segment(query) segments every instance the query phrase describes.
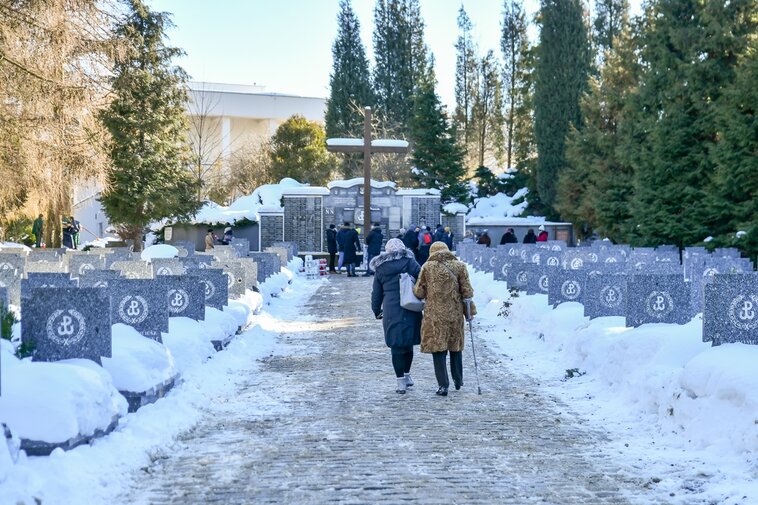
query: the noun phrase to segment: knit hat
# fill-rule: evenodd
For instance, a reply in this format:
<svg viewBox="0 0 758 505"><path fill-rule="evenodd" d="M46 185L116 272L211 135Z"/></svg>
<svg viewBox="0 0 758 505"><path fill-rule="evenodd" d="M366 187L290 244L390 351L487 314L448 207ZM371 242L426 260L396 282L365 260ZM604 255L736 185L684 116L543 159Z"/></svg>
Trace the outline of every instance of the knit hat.
<svg viewBox="0 0 758 505"><path fill-rule="evenodd" d="M230 227L226 227L224 231L225 233L228 232L232 231L232 228Z"/></svg>
<svg viewBox="0 0 758 505"><path fill-rule="evenodd" d="M388 240L385 246L385 251L389 253L398 251L402 251L405 247L404 243L399 239L393 238Z"/></svg>
<svg viewBox="0 0 758 505"><path fill-rule="evenodd" d="M545 227L544 225L540 225L538 229L540 231L545 231Z"/></svg>
<svg viewBox="0 0 758 505"><path fill-rule="evenodd" d="M430 248L430 256L436 253L446 251L444 252L449 252L449 249L445 242L441 241L437 241L432 244Z"/></svg>

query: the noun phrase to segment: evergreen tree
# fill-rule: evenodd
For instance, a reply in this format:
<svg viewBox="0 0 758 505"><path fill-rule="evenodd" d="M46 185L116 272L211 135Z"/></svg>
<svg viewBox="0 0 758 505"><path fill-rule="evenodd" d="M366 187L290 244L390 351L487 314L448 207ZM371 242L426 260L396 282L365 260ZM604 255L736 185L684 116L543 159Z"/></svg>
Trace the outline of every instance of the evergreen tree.
<svg viewBox="0 0 758 505"><path fill-rule="evenodd" d="M428 73L419 81L414 99L413 113L410 125L410 136L413 145L412 160L414 166L413 177L423 187L440 189L443 202L464 201L468 192L464 183L465 169L463 163L463 152L456 139L456 131L446 115L445 108L435 90L435 80L432 64Z"/></svg>
<svg viewBox="0 0 758 505"><path fill-rule="evenodd" d="M318 122L310 121L299 115L293 115L279 126L271 140L271 161L270 168L272 180L278 181L288 176L300 182L309 183L313 185L325 185L330 179L336 167L336 159L326 149L326 138L324 129Z"/></svg>
<svg viewBox="0 0 758 505"><path fill-rule="evenodd" d="M479 71L476 94L474 101L472 121L474 132L475 151L479 166L500 162L503 156L504 136L503 138L504 120L502 109L502 85L500 79L500 69L492 49L479 61Z"/></svg>
<svg viewBox="0 0 758 505"><path fill-rule="evenodd" d="M426 71L427 53L423 38L424 23L421 17L418 0L378 0L375 7L374 56L375 63L374 74L374 87L376 95L376 105L381 110L381 114L389 124L384 127L400 136L407 134L413 107L413 98L416 84Z"/></svg>
<svg viewBox="0 0 758 505"><path fill-rule="evenodd" d="M111 135L110 152L112 166L107 175L106 189L100 200L109 219L116 226L123 237L133 239L135 251L141 249L143 228L150 223L163 219L178 219L187 218L195 213L201 204L196 197L196 186L188 169L189 155L185 140L187 129L185 106L187 101L186 74L180 67L172 66L171 60L183 53L180 49L165 46L164 31L171 24L166 13L151 12L140 0L130 0L130 10L124 21L116 27L116 33L127 43L127 52L116 61L112 89L114 98L109 107L101 113L101 119Z"/></svg>
<svg viewBox="0 0 758 505"><path fill-rule="evenodd" d="M540 198L548 208L552 208L556 198L556 182L559 174L565 167L565 140L571 125L581 128L580 96L586 90L590 59L588 40L581 2L577 0L543 0L539 16L540 36L536 58L534 108L534 131L538 155L536 166L536 181Z"/></svg>
<svg viewBox="0 0 758 505"><path fill-rule="evenodd" d="M363 137L363 118L361 111L362 107L375 105L370 79L369 65L364 46L360 38L360 25L349 0L341 0L338 18L338 33L332 49L333 67L330 79L330 90L325 117L326 133L327 137ZM361 160L360 155L344 155L342 168L343 176L350 178L360 170Z"/></svg>
<svg viewBox="0 0 758 505"><path fill-rule="evenodd" d="M521 0L505 0L503 18L501 40L501 48L504 60L503 71L504 105L506 113L505 121L507 129L505 153L506 167L511 168L515 166L514 138L517 134L516 129L516 124L520 119L517 114L519 110L523 105L524 97L521 91L528 70L524 68L525 58L528 48L527 26L524 9Z"/></svg>
<svg viewBox="0 0 758 505"><path fill-rule="evenodd" d="M456 50L455 94L456 104L454 116L455 125L459 135L459 140L466 152L473 151L469 146L475 137L473 130L473 110L477 89L478 73L477 50L472 37L472 24L463 6L460 6L457 22L459 30L459 35L455 46Z"/></svg>
<svg viewBox="0 0 758 505"><path fill-rule="evenodd" d="M628 0L596 0L595 5L595 18L593 22L593 40L595 48L602 60L606 52L613 49L617 38L622 32L628 20L629 3Z"/></svg>

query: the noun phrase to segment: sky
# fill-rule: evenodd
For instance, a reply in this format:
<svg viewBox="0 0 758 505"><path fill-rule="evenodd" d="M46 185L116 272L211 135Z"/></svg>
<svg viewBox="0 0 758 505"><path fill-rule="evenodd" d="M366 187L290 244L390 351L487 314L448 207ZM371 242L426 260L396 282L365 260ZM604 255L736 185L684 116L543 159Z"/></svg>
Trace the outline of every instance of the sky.
<svg viewBox="0 0 758 505"><path fill-rule="evenodd" d="M147 0L152 9L172 13L175 26L168 32L170 43L185 50L187 55L178 61L190 75L193 80L237 84L255 84L265 86L265 91L327 98L329 90L329 77L332 67L331 49L337 33L338 0ZM454 104L455 43L458 35L456 20L459 7L463 4L474 25L474 37L482 54L492 48L500 57L500 28L503 0L419 0L425 24L425 41L435 57L438 82L438 93L451 111ZM362 37L370 60L373 54L372 34L374 0L353 0L352 5L361 25ZM526 0L525 5L528 13L533 14L538 8L538 0Z"/></svg>

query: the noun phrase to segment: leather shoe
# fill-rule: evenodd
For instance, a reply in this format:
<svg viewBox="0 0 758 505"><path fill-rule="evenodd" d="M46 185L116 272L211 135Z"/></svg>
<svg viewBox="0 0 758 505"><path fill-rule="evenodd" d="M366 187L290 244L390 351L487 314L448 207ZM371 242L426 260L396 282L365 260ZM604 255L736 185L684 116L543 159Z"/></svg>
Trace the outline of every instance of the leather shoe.
<svg viewBox="0 0 758 505"><path fill-rule="evenodd" d="M443 396L447 396L448 394L448 388L444 387L440 387L436 392L436 395Z"/></svg>
<svg viewBox="0 0 758 505"><path fill-rule="evenodd" d="M462 380L461 382L455 382L455 384L454 385L456 390L460 390L463 384Z"/></svg>

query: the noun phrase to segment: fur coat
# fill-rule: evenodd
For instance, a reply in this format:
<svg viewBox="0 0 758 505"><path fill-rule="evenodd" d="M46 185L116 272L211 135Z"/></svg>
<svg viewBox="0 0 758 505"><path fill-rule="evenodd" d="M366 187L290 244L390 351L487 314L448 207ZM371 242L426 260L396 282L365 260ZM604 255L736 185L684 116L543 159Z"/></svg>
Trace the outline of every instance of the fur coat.
<svg viewBox="0 0 758 505"><path fill-rule="evenodd" d="M432 248L432 253L422 267L414 291L417 297L426 300L421 330L421 352L428 353L447 351L462 351L464 346L464 299L473 297L473 290L469 280L466 265L458 260L447 248L435 252L436 245L444 246L444 243L435 243Z"/></svg>

